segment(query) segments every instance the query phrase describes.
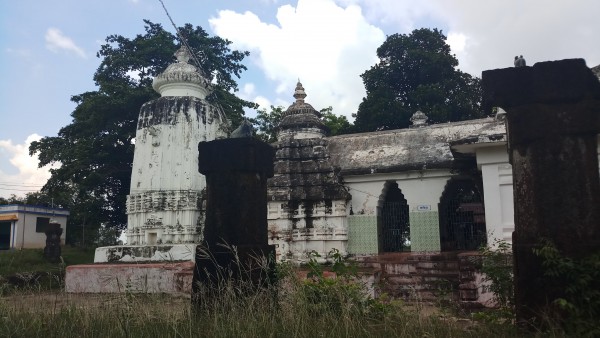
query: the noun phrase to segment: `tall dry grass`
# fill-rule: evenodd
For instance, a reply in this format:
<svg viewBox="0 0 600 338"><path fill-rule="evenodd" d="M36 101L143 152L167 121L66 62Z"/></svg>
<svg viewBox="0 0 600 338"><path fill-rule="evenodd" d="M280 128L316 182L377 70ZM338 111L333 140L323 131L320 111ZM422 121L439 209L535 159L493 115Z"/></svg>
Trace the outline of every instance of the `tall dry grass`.
<svg viewBox="0 0 600 338"><path fill-rule="evenodd" d="M278 283L267 282L259 289L243 278L231 279L226 271L222 271L223 280L218 283L218 287L200 289L201 302L192 304L190 295L138 294L127 292L110 295L77 295L56 291L52 293L35 288L23 289L0 298L0 337L287 337L511 337L532 335L520 332L509 325L497 325L437 315L435 311L424 311L424 306L409 305L384 299L370 299L361 288L360 282L351 276L332 278L326 278L318 272L308 279L299 278L295 267L282 263L278 268ZM258 264L266 268L265 259Z"/></svg>

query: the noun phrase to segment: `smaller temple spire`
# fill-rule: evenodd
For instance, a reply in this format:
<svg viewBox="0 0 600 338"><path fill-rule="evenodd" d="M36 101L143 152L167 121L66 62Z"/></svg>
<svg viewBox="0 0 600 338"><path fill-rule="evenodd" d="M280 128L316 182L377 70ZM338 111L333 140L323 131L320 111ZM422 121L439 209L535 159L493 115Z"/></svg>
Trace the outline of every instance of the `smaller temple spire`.
<svg viewBox="0 0 600 338"><path fill-rule="evenodd" d="M309 104L304 101L307 95L302 84L298 78L298 81L293 96L297 100L289 106L287 110L282 113L282 118L278 126L279 131L278 136L278 140L282 140L286 138L323 138L329 130L320 118L321 114L317 111Z"/></svg>
<svg viewBox="0 0 600 338"><path fill-rule="evenodd" d="M304 99L306 98L307 94L306 94L302 85L299 79L298 80L293 97L296 99L296 103L304 103Z"/></svg>

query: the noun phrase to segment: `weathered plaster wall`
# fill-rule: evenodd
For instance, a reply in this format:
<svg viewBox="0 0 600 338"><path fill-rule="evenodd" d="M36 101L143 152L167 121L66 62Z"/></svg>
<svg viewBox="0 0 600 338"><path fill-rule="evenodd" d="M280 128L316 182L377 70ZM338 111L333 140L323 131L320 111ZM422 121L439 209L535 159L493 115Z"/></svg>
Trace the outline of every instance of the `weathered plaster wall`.
<svg viewBox="0 0 600 338"><path fill-rule="evenodd" d="M226 122L223 114L203 100L192 97L162 97L144 104L141 110L136 135L136 146L132 172L132 193L160 190L202 190L205 186L204 177L198 173L198 154L197 147L199 142L212 140L226 136L223 126Z"/></svg>
<svg viewBox="0 0 600 338"><path fill-rule="evenodd" d="M475 120L432 125L421 128L414 128L335 136L328 138L332 164L336 167L341 169L341 175L365 175L377 173L385 173L404 172L413 170L442 169L452 168L456 162L449 143L475 135L488 135L492 136L504 133L504 123L491 118Z"/></svg>
<svg viewBox="0 0 600 338"><path fill-rule="evenodd" d="M488 244L493 244L496 239L512 243L512 233L514 230L514 215L513 192L512 167L508 162L508 156L505 144L500 144L495 146L478 149L476 153L478 166L481 170L483 183L486 224L488 235Z"/></svg>
<svg viewBox="0 0 600 338"><path fill-rule="evenodd" d="M308 260L308 253L314 251L324 257L334 248L344 255L347 253L348 227L347 222L347 202L343 200L335 200L333 201L323 201L294 203L278 201L272 201L268 203L268 213L267 217L269 236L269 244L275 245L278 260L289 259L300 262Z"/></svg>

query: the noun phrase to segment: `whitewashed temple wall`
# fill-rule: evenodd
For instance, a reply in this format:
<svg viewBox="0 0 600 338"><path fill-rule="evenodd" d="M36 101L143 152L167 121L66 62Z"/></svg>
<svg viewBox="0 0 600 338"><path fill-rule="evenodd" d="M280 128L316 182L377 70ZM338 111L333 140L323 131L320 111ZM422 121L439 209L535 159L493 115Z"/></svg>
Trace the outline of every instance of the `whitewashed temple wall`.
<svg viewBox="0 0 600 338"><path fill-rule="evenodd" d="M200 237L203 215L203 191L206 186L205 177L198 172L198 143L227 136L222 127L226 122L223 114L203 100L192 97L164 97L148 103L142 109L136 135L136 146L132 171L131 192L127 200L128 226L127 233L127 241L129 245L197 243Z"/></svg>
<svg viewBox="0 0 600 338"><path fill-rule="evenodd" d="M350 189L349 191L352 196L352 210L354 215L377 215L377 207L382 196L385 183L389 181L396 182L409 205L410 211L425 210L437 211L439 200L442 193L449 178L454 175L448 170L428 170L426 171L410 171L398 173L378 174L355 176L344 176L344 185Z"/></svg>
<svg viewBox="0 0 600 338"><path fill-rule="evenodd" d="M328 204L323 201L311 203L309 207L301 203L294 209L288 208L288 201L269 201L267 217L269 232L269 244L276 245L277 260L292 260L296 262L306 262L309 258L309 253L314 251L324 259L332 249L337 249L343 255L347 255L348 228L347 223L348 203L343 200L335 200Z"/></svg>
<svg viewBox="0 0 600 338"><path fill-rule="evenodd" d="M218 112L205 111L197 111L198 108L206 108L206 103L199 105L190 104L180 106L178 111L172 112L174 119L168 123L155 124L138 129L136 133L136 148L132 171L131 192L135 193L158 190L203 190L206 185L204 176L198 173L198 143L226 136L220 129L220 123L212 123L220 116L208 116L204 118L203 114L216 115ZM201 101L195 98L187 97L191 100Z"/></svg>
<svg viewBox="0 0 600 338"><path fill-rule="evenodd" d="M488 236L487 240L489 245L493 246L496 240L503 240L512 243L512 233L514 230L514 219L513 186L512 167L509 163L507 149L505 144L501 144L496 146L480 148L476 150L477 163L482 173L486 226Z"/></svg>

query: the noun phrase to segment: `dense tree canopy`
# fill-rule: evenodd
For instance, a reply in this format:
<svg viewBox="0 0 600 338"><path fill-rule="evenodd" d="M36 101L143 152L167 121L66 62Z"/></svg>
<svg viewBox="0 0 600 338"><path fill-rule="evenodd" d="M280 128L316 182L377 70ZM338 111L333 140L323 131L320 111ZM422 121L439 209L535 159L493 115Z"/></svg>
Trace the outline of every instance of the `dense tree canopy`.
<svg viewBox="0 0 600 338"><path fill-rule="evenodd" d="M395 34L387 37L386 41L376 50L380 62L361 75L365 86L367 95L360 105L356 116L355 131L370 131L403 128L410 126L409 118L419 109L428 115L430 123L454 121L476 118L482 116L480 107L481 97L480 80L456 69L458 62L456 58L451 52L445 36L438 30L422 29L415 30L410 34Z"/></svg>
<svg viewBox="0 0 600 338"><path fill-rule="evenodd" d="M145 34L136 36L132 39L117 35L109 36L97 55L102 61L93 77L98 89L71 97L77 106L71 115L73 119L71 123L61 129L56 137L46 137L31 145L30 154L39 153L40 167L52 163L60 163L60 168L51 170L51 177L42 189L43 193L52 197L59 206L69 208L71 212L70 224L85 224L97 227L104 224L122 229L126 226L125 203L129 188L134 146L131 142L135 136L138 115L142 104L159 96L151 87L152 79L174 61L173 54L180 47L175 35L164 30L161 25L145 21ZM240 123L244 107L254 107L253 103L242 100L230 93L238 89L234 78L247 68L240 63L249 52L232 51L229 47L230 42L218 37L211 37L201 28L187 24L179 29L201 62L204 73L213 77L214 91L207 99L222 106L234 126Z"/></svg>

